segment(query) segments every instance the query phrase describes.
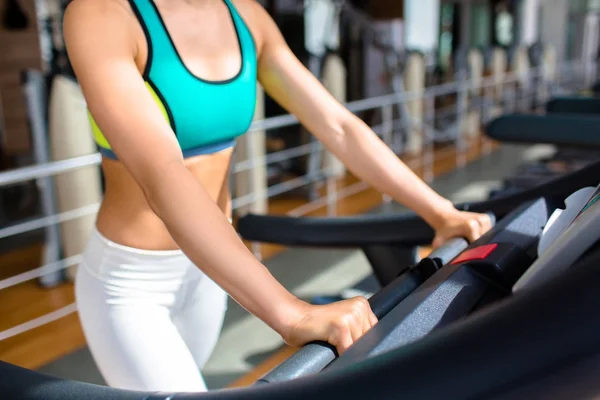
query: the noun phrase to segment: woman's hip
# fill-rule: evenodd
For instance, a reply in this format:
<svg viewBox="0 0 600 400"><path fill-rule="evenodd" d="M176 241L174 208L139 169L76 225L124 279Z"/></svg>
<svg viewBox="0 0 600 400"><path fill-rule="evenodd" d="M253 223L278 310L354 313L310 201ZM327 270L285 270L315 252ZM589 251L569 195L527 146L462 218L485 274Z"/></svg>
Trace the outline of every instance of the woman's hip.
<svg viewBox="0 0 600 400"><path fill-rule="evenodd" d="M98 230L94 229L90 237L80 263L75 281L77 300L92 298L97 302L122 305L130 304L137 305L148 305L175 306L185 286L193 285L195 281L204 277L203 273L179 250L158 251L144 250L126 246L116 243L104 237Z"/></svg>

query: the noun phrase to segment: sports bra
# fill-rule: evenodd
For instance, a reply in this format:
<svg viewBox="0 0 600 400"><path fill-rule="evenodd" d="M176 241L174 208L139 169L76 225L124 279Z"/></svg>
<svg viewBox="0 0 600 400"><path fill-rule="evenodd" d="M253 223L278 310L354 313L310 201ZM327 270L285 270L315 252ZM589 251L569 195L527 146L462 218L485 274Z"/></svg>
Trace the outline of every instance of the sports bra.
<svg viewBox="0 0 600 400"><path fill-rule="evenodd" d="M256 45L249 29L230 0L224 0L228 8L235 27L241 54L241 64L238 73L230 79L216 81L206 80L196 76L188 69L181 58L158 10L153 0L128 0L141 25L145 34L148 48L148 55L143 75L146 86L173 130L185 158L197 155L214 153L234 146L237 138L247 131L253 119L256 100L257 68ZM109 158L118 159L109 144L88 109L88 114L92 127L92 132L101 154Z"/></svg>

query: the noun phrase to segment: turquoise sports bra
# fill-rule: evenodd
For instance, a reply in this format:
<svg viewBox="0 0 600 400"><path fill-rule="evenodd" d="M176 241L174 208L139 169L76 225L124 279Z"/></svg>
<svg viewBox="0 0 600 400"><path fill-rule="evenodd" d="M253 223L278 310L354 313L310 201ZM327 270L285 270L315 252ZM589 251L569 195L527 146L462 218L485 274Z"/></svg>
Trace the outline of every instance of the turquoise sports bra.
<svg viewBox="0 0 600 400"><path fill-rule="evenodd" d="M235 146L235 139L247 131L252 121L255 111L257 76L257 61L256 46L250 31L230 0L224 0L230 12L237 34L242 59L239 71L233 78L220 81L209 81L196 76L186 67L180 56L153 0L128 0L144 31L148 47L148 57L143 75L146 86L174 131L185 158L197 155L214 153ZM101 153L108 158L116 159L115 153L88 111L94 137Z"/></svg>

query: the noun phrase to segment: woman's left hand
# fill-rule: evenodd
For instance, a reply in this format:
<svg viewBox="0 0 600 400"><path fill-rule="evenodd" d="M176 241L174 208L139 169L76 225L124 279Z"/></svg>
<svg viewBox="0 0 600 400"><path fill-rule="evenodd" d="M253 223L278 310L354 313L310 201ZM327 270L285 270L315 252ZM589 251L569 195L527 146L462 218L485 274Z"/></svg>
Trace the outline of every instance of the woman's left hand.
<svg viewBox="0 0 600 400"><path fill-rule="evenodd" d="M465 238L471 243L487 232L492 226L491 218L486 214L482 214L455 210L448 214L438 226L434 227L435 231L435 236L432 245L433 249L436 249L452 238L461 237Z"/></svg>

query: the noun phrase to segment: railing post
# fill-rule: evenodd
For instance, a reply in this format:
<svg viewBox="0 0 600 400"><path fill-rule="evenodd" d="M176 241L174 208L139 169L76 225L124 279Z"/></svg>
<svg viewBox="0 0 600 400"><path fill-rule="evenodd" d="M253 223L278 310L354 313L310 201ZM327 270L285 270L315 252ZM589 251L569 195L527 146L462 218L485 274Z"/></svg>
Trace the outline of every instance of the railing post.
<svg viewBox="0 0 600 400"><path fill-rule="evenodd" d="M434 174L433 170L434 156L434 137L435 115L435 97L431 94L427 94L424 99L425 105L425 119L426 123L423 124L423 139L424 143L422 156L423 164L423 180L430 184L433 180Z"/></svg>
<svg viewBox="0 0 600 400"><path fill-rule="evenodd" d="M423 124L423 107L422 100L425 89L425 77L426 73L425 66L425 62L422 56L415 54L411 54L406 61L404 76L400 76L396 77L396 85L395 90L398 94L403 93L418 96L408 101L403 100L398 101L397 105L405 131L406 139L405 152L411 155L417 155L423 151L424 139L424 130L420 128Z"/></svg>
<svg viewBox="0 0 600 400"><path fill-rule="evenodd" d="M265 161L266 145L266 134L265 130L255 130L243 136L238 139L238 145L235 152L235 158L237 162L248 160L249 164L249 169L240 172L235 175L234 180L235 196L240 197L250 194L253 194L253 203L241 207L236 211L242 215L249 212L260 214L265 214L268 210L267 187L267 166ZM262 86L257 85L256 96L256 106L253 121L259 121L264 120L264 92ZM258 259L262 260L261 244L253 242L251 245L251 250Z"/></svg>
<svg viewBox="0 0 600 400"><path fill-rule="evenodd" d="M483 90L483 100L481 103L482 110L481 111L481 118L482 126L485 126L492 119L493 111L495 104L493 94L493 87L485 83ZM482 150L483 154L487 155L491 153L491 143L489 138L484 134L482 138L483 140Z"/></svg>
<svg viewBox="0 0 600 400"><path fill-rule="evenodd" d="M48 102L48 140L50 159L57 160L68 160L75 156L82 156L93 155L97 150L88 116L85 100L83 93L78 83L66 77L56 76L52 81ZM55 187L57 209L63 212L95 204L101 201L103 197L100 167L96 166L86 166L64 173L56 174L53 179ZM60 223L59 227L61 240L61 257L68 257L80 254L86 247L88 238L94 228L96 220L96 215L88 214L77 219ZM77 145L65 146L66 141L75 140L65 136L69 132L77 132ZM65 271L68 279L73 281L78 267L72 266Z"/></svg>
<svg viewBox="0 0 600 400"><path fill-rule="evenodd" d="M44 76L40 71L26 70L24 75L26 79L24 90L28 112L34 152L34 159L36 164L44 164L49 162L48 146L48 132L45 122L45 100L46 94ZM40 196L40 207L43 216L47 217L55 213L57 208L56 201L56 189L52 177L44 177L36 180ZM54 263L60 261L61 245L60 229L57 223L44 229L46 237L42 259L44 264ZM43 287L53 287L62 282L63 278L62 272L55 271L39 277L39 281ZM2 131L2 105L0 100L0 131Z"/></svg>
<svg viewBox="0 0 600 400"><path fill-rule="evenodd" d="M457 119L455 140L456 146L456 160L457 166L461 168L466 165L466 142L464 136L465 136L467 112L466 113L468 91L467 80L467 72L463 67L458 73L457 92L458 90L457 109Z"/></svg>
<svg viewBox="0 0 600 400"><path fill-rule="evenodd" d="M512 112L517 108L516 104L518 100L518 81L514 72L504 78L502 83L503 103L500 108L501 110L501 114L506 114Z"/></svg>
<svg viewBox="0 0 600 400"><path fill-rule="evenodd" d="M250 212L258 214L263 214L267 212L267 198L266 194L267 186L267 179L265 158L266 146L266 134L265 130L255 130L239 138L235 157L237 162L248 160L250 165L249 169L239 172L235 177L235 193L238 198L252 193L254 197L253 203L242 207L237 211L242 215ZM254 121L259 121L264 119L264 93L261 86L257 85L256 105Z"/></svg>
<svg viewBox="0 0 600 400"><path fill-rule="evenodd" d="M326 172L327 176L326 180L327 202L327 215L331 217L337 215L337 181L334 176L330 172Z"/></svg>
<svg viewBox="0 0 600 400"><path fill-rule="evenodd" d="M382 121L382 132L383 141L394 151L393 141L394 143L393 126L393 109L391 105L386 105L381 107ZM392 202L392 197L386 194L382 194L382 200L384 204L388 204Z"/></svg>

